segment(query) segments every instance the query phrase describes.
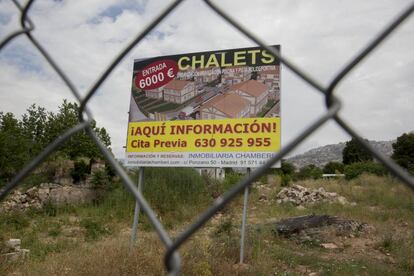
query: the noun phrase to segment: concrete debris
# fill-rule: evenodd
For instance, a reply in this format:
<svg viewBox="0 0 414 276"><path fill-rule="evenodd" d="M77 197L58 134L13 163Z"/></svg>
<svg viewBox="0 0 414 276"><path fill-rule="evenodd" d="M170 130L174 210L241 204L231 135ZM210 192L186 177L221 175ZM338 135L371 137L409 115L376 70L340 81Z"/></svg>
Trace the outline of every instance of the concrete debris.
<svg viewBox="0 0 414 276"><path fill-rule="evenodd" d="M259 202L270 204L270 203L274 189L272 186L273 185L265 185L260 182L256 182L255 181L254 186L257 190L259 195Z"/></svg>
<svg viewBox="0 0 414 276"><path fill-rule="evenodd" d="M30 253L30 249L21 249L21 240L19 239L10 239L6 241L5 240L4 244L0 245L1 249L1 252L5 252L6 253L0 255L0 263L5 262L14 262L27 258Z"/></svg>
<svg viewBox="0 0 414 276"><path fill-rule="evenodd" d="M326 249L335 249L339 248L336 244L332 243L321 243L320 246Z"/></svg>
<svg viewBox="0 0 414 276"><path fill-rule="evenodd" d="M16 251L19 250L20 250L21 240L19 239L9 239L9 240L5 242L5 244L7 247L12 249Z"/></svg>
<svg viewBox="0 0 414 276"><path fill-rule="evenodd" d="M98 198L103 192L103 190L94 188L90 185L61 185L53 183L43 183L38 186L33 187L24 192L20 190L15 190L8 195L4 201L0 203L0 212L8 213L11 212L23 212L32 209L41 209L46 203L50 202L57 205L68 203L88 203Z"/></svg>
<svg viewBox="0 0 414 276"><path fill-rule="evenodd" d="M329 192L325 191L325 189L321 187L317 189L309 189L299 185L293 185L292 187L288 187L284 188L277 194L276 198L276 202L280 204L283 203L291 203L297 206L304 204L311 204L323 202L338 203L345 205L349 203L345 197L341 196L334 192Z"/></svg>
<svg viewBox="0 0 414 276"><path fill-rule="evenodd" d="M305 216L293 217L280 220L275 222L275 227L273 232L293 240L299 243L303 243L317 245L327 249L334 249L341 248L340 243L340 238L346 239L349 238L355 238L361 235L366 235L373 232L374 228L371 226L365 223L333 216L325 215L307 215Z"/></svg>

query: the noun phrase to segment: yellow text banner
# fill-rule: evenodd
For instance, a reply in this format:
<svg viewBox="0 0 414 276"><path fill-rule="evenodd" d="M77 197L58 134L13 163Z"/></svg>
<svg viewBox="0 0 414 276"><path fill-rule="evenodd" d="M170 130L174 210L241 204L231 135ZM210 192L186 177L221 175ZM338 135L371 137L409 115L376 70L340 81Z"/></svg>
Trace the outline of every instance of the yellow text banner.
<svg viewBox="0 0 414 276"><path fill-rule="evenodd" d="M247 118L235 119L201 120L169 121L158 121L130 122L128 127L127 153L140 152L276 152L280 150L280 118L276 117L273 118Z"/></svg>

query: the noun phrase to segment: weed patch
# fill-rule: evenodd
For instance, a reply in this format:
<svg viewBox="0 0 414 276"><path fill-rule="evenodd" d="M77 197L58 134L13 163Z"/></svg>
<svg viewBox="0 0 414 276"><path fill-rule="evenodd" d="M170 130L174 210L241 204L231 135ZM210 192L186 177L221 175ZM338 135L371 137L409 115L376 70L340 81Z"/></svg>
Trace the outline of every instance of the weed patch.
<svg viewBox="0 0 414 276"><path fill-rule="evenodd" d="M88 241L92 241L100 239L102 236L107 235L111 233L110 229L104 225L100 221L90 218L84 218L80 223L81 226L85 228L86 232L85 233L85 239Z"/></svg>
<svg viewBox="0 0 414 276"><path fill-rule="evenodd" d="M12 213L10 214L5 214L0 216L0 225L3 230L3 231L12 230L20 230L25 228L29 226L30 225L29 220L24 213Z"/></svg>

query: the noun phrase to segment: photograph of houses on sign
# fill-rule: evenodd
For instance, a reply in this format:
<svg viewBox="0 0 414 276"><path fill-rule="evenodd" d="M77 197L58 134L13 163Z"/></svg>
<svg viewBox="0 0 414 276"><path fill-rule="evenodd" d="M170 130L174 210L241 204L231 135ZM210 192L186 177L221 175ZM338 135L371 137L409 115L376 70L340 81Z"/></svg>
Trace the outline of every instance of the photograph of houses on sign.
<svg viewBox="0 0 414 276"><path fill-rule="evenodd" d="M252 47L217 51L193 53L136 60L134 64L129 120L130 122L151 121L228 119L235 118L280 117L280 65L278 60L261 47ZM278 50L280 46L273 46Z"/></svg>
<svg viewBox="0 0 414 276"><path fill-rule="evenodd" d="M126 158L128 166L165 167L258 167L274 156L281 148L280 92L280 64L276 57L262 47L244 48L191 53L134 60L131 96L127 137ZM271 46L278 50L280 46Z"/></svg>

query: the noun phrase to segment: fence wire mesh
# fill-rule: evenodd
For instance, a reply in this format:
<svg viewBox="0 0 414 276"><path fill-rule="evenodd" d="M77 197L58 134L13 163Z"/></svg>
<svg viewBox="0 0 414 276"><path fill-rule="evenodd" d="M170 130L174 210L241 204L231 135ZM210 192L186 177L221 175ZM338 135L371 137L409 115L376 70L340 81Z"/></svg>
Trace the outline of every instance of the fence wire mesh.
<svg viewBox="0 0 414 276"><path fill-rule="evenodd" d="M328 86L323 86L281 54L277 49L268 46L252 32L242 26L240 22L233 19L229 13L210 1L204 0L208 7L237 30L256 44L265 48L285 66L323 95L326 102L326 112L306 128L288 144L284 145L280 151L263 165L255 170L222 196L216 199L212 206L199 216L196 221L173 240L168 234L164 227L158 219L154 211L134 184L132 180L97 136L91 126L93 119L88 109L88 102L96 93L98 89L127 54L185 0L178 0L169 5L162 11L119 53L107 67L103 74L99 76L83 98L66 74L32 34L35 26L28 16L30 9L35 1L31 0L21 6L17 0L12 0L20 17L20 23L21 29L8 34L0 43L0 54L4 47L17 37L24 35L41 54L66 85L80 104L78 124L59 136L54 142L50 144L37 156L33 159L8 183L0 191L0 200L4 199L29 174L63 143L73 135L84 129L99 148L106 159L121 179L123 184L133 195L145 214L164 245L166 250L164 261L166 269L170 275L180 275L181 261L177 251L181 245L202 227L205 223L248 186L261 176L274 164L279 161L296 147L310 135L329 121L333 120L345 131L354 138L392 173L414 191L414 178L388 157L376 150L365 140L359 134L352 126L344 121L338 113L341 108L341 103L335 95L335 90L339 83L353 70L388 37L393 33L395 29L414 12L414 2L409 5L399 14L379 33L373 36L371 41L352 59L342 68L337 73Z"/></svg>

